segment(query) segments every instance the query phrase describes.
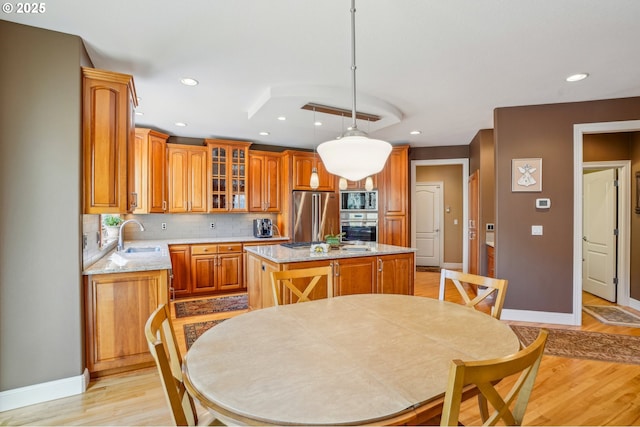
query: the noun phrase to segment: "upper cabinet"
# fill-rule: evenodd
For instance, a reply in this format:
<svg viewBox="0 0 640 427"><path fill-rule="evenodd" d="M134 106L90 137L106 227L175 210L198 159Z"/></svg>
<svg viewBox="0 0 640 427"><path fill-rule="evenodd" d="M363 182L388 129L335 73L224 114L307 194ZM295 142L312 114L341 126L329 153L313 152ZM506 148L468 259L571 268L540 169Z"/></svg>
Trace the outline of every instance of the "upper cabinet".
<svg viewBox="0 0 640 427"><path fill-rule="evenodd" d="M134 141L134 117L137 101L133 78L129 75L82 67L82 121L83 143L83 213L88 214L117 213L126 213L133 210L131 204L135 202L133 194L133 181L127 182L127 174L133 172L127 166L128 144Z"/></svg>
<svg viewBox="0 0 640 427"><path fill-rule="evenodd" d="M321 160L320 156L315 153L307 152L291 151L292 156L293 190L335 191L336 187L336 177L328 172L325 168ZM310 178L314 167L316 167L319 179L319 186L315 189L311 188L310 183Z"/></svg>
<svg viewBox="0 0 640 427"><path fill-rule="evenodd" d="M365 190L366 178L360 180L356 181L348 181L347 179L347 186L346 190ZM378 175L380 174L375 174L371 176L374 189L378 188Z"/></svg>
<svg viewBox="0 0 640 427"><path fill-rule="evenodd" d="M280 212L281 188L281 165L282 157L281 153L258 151L249 151L249 211L254 212Z"/></svg>
<svg viewBox="0 0 640 427"><path fill-rule="evenodd" d="M210 168L209 212L248 212L248 182L249 178L248 153L250 142L216 139L205 139L208 149Z"/></svg>
<svg viewBox="0 0 640 427"><path fill-rule="evenodd" d="M139 214L144 213L164 213L167 209L167 194L165 186L166 180L166 150L168 135L147 128L135 128L135 138L132 151L133 173L132 177L134 189L133 213Z"/></svg>
<svg viewBox="0 0 640 427"><path fill-rule="evenodd" d="M395 146L392 150L382 172L378 173L379 197L379 243L401 246L409 246L408 219L408 190L409 186L408 163L408 146Z"/></svg>
<svg viewBox="0 0 640 427"><path fill-rule="evenodd" d="M207 213L207 181L208 177L207 158L208 152L207 147L178 144L167 144L168 170L167 180L168 190L169 212L174 213Z"/></svg>

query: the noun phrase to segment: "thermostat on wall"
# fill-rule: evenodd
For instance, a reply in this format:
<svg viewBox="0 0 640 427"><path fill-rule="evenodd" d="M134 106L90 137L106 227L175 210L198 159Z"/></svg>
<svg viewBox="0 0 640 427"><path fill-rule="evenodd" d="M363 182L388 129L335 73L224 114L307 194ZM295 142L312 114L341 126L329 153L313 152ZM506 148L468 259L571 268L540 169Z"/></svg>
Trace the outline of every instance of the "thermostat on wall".
<svg viewBox="0 0 640 427"><path fill-rule="evenodd" d="M540 198L536 199L536 208L541 209L549 209L551 204L551 203L549 198Z"/></svg>

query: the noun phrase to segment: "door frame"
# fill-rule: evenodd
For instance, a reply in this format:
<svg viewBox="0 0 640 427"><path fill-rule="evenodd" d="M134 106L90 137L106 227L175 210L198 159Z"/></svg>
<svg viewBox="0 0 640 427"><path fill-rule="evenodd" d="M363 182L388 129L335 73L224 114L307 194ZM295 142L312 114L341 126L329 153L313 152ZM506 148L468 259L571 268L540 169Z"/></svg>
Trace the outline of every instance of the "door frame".
<svg viewBox="0 0 640 427"><path fill-rule="evenodd" d="M438 186L439 188L440 207L439 220L439 234L438 238L439 262L438 267L443 267L444 252L444 219L442 213L444 206L443 198L444 192L444 181L422 181L416 182L412 193L414 197L410 198L412 199L411 226L412 231L411 236L411 247L417 247L416 224L417 213L415 203L412 202L417 198L415 196L418 185L423 185ZM416 256L417 258L417 251Z"/></svg>
<svg viewBox="0 0 640 427"><path fill-rule="evenodd" d="M468 253L469 249L468 244L468 189L467 182L469 174L469 158L457 158L455 159L416 160L410 160L411 178L411 238L413 242L415 238L415 206L414 197L416 189L416 167L424 166L462 165L462 171L463 217L462 222L463 227L462 244L463 252L462 256L463 260L463 271L468 272ZM442 254L442 263L444 266L444 251ZM442 241L444 241L444 236L442 236Z"/></svg>
<svg viewBox="0 0 640 427"><path fill-rule="evenodd" d="M574 189L573 272L573 324L578 325L582 324L582 244L583 222L582 217L583 213L582 198L583 186L582 177L585 164L583 160L583 135L590 134L621 132L635 132L640 131L640 120L633 120L629 121L604 122L596 123L574 124ZM621 186L618 193L623 195L619 204L619 211L618 215L619 227L625 227L624 231L620 228L618 244L618 262L619 282L624 282L623 287L619 284L617 292L618 304L623 305L630 305L636 309L640 309L640 304L632 304L629 294L630 246L630 183L631 175L630 160L627 167L623 166L619 170L619 182L624 185L624 191ZM618 162L586 162L589 167L599 165L615 163L619 164L627 161Z"/></svg>

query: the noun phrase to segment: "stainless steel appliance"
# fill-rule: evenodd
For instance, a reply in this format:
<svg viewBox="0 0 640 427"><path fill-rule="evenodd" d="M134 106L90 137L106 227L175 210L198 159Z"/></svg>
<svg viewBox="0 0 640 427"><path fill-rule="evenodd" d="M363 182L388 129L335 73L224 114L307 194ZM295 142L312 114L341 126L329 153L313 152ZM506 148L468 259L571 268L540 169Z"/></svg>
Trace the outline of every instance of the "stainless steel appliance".
<svg viewBox="0 0 640 427"><path fill-rule="evenodd" d="M377 242L378 226L378 216L377 212L343 212L341 214L341 231L345 235L341 238L344 241Z"/></svg>
<svg viewBox="0 0 640 427"><path fill-rule="evenodd" d="M341 211L377 211L378 207L377 201L378 197L377 191L340 191L340 207Z"/></svg>
<svg viewBox="0 0 640 427"><path fill-rule="evenodd" d="M253 228L254 236L258 238L264 238L273 237L273 227L272 220L267 218L262 219L255 219L253 222Z"/></svg>
<svg viewBox="0 0 640 427"><path fill-rule="evenodd" d="M291 236L293 242L300 242L323 241L326 234L337 234L340 229L339 208L338 197L335 193L325 192L299 191L293 191L292 231Z"/></svg>

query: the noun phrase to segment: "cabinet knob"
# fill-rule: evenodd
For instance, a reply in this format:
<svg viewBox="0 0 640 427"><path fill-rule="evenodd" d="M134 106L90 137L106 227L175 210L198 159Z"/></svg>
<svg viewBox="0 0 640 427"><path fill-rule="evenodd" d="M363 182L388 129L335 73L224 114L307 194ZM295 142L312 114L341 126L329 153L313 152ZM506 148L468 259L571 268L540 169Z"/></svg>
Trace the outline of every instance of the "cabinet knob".
<svg viewBox="0 0 640 427"><path fill-rule="evenodd" d="M208 252L208 248L204 248L203 250L204 252Z"/></svg>

